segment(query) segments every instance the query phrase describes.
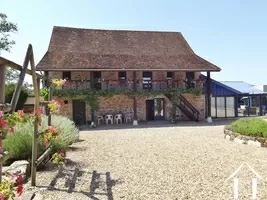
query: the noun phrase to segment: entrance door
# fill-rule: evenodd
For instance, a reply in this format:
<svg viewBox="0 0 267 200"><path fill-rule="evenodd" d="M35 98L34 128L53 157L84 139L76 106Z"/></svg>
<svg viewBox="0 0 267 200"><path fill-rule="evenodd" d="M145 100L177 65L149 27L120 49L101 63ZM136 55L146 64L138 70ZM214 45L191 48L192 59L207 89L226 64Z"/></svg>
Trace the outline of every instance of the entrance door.
<svg viewBox="0 0 267 200"><path fill-rule="evenodd" d="M146 100L146 120L150 121L148 120L154 120L154 99L152 100Z"/></svg>
<svg viewBox="0 0 267 200"><path fill-rule="evenodd" d="M76 125L82 125L86 123L85 108L85 102L82 100L73 100L73 119Z"/></svg>
<svg viewBox="0 0 267 200"><path fill-rule="evenodd" d="M164 99L162 98L157 98L155 99L154 100L154 109L155 107L154 112L155 110L154 115L155 120L163 120L164 118Z"/></svg>

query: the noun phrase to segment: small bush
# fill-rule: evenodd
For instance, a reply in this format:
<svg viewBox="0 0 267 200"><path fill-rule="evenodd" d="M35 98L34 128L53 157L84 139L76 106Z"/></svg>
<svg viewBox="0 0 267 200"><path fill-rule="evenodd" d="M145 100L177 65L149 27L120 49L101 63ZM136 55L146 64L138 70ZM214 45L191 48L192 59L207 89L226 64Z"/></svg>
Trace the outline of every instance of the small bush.
<svg viewBox="0 0 267 200"><path fill-rule="evenodd" d="M32 132L25 133L25 132L16 131L15 133L9 135L3 142L3 144L4 150L9 152L9 160L4 164L9 164L17 160L31 160L32 150L32 140L33 140L32 136ZM38 154L39 156L45 149L45 147L39 142L37 155Z"/></svg>
<svg viewBox="0 0 267 200"><path fill-rule="evenodd" d="M76 126L74 122L68 118L64 116L58 115L53 115L52 118L52 125L60 130L60 138L68 144L70 144L69 145L78 140L79 134L79 130ZM47 117L43 117L42 127L45 128L44 124L45 125L47 125Z"/></svg>
<svg viewBox="0 0 267 200"><path fill-rule="evenodd" d="M57 140L54 140L50 143L52 143L52 154L56 152L58 152L62 149L67 150L68 146L69 146L68 143L67 143L64 141L59 139L55 139Z"/></svg>
<svg viewBox="0 0 267 200"><path fill-rule="evenodd" d="M10 156L8 161L4 164L8 164L16 160L31 160L32 150L33 123L29 122L20 126L15 127L15 133L9 134L7 138L3 142L4 151L8 151ZM52 116L52 125L60 130L59 137L61 138L52 141L52 148L51 155L56 152L62 149L66 150L70 144L77 140L79 131L71 120L63 116ZM39 132L44 131L47 127L47 117L43 115L42 119L42 123L39 127ZM38 150L38 156L42 154L46 150L41 141L39 141Z"/></svg>
<svg viewBox="0 0 267 200"><path fill-rule="evenodd" d="M258 137L266 137L267 139L267 121L257 118L242 118L244 119L240 119L232 123L232 129L233 131L243 135Z"/></svg>

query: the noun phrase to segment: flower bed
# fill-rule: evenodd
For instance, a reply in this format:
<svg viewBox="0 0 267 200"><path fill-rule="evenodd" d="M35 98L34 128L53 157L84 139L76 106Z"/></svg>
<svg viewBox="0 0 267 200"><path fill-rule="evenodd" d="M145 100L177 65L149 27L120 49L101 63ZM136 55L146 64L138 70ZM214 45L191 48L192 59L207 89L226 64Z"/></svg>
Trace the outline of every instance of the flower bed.
<svg viewBox="0 0 267 200"><path fill-rule="evenodd" d="M23 191L23 187L21 183L22 183L23 179L22 176L14 177L12 175L10 176L5 176L1 177L3 178L2 182L0 186L0 198L1 200L10 199L14 199L16 195L19 196L21 195Z"/></svg>
<svg viewBox="0 0 267 200"><path fill-rule="evenodd" d="M240 119L232 123L231 125L225 126L224 131L224 138L228 140L236 142L236 143L245 144L261 147L267 147L267 121L263 120L264 119L252 118L246 118L244 119Z"/></svg>

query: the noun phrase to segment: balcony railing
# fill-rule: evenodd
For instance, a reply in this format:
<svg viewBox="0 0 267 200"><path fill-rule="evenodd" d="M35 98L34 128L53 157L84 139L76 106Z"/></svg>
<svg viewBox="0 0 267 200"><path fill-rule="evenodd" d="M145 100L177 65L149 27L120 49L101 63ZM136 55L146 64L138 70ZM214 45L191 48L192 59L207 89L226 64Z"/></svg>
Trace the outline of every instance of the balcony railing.
<svg viewBox="0 0 267 200"><path fill-rule="evenodd" d="M69 81L61 88L64 89L87 89L108 90L114 90L118 89L129 90L129 91L133 90L133 81L115 80L96 80L92 81L88 80L83 81L77 80ZM141 80L137 81L137 91L146 90L160 90L170 88L188 88L203 87L203 83L199 83L192 81L189 83L185 81L177 80L162 80L144 81Z"/></svg>

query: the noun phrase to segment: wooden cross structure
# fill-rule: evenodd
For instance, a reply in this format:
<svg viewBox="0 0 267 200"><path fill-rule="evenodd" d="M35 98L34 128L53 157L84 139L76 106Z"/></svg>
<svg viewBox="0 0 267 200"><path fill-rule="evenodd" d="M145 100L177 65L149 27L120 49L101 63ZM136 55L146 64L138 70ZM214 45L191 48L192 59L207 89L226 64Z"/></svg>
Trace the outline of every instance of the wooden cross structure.
<svg viewBox="0 0 267 200"><path fill-rule="evenodd" d="M49 87L49 93L46 101L40 102L40 81L41 79L49 81L47 77L36 73L34 58L33 49L31 44L29 44L24 61L22 66L4 58L0 57L0 110L6 113L8 112L13 113L15 110L19 97L23 84L24 79L26 74L32 75L32 80L33 84L35 100L34 105L34 128L32 148L31 171L31 185L34 186L36 185L36 169L39 164L48 156L51 150L51 145L47 147L44 153L37 159L38 145L38 137L40 134L38 131L38 120L37 116L40 105L47 105L51 101L52 91ZM12 98L11 103L5 103L5 70L7 66L20 71L19 79L14 93ZM8 159L8 152L4 152L2 156L0 154L0 184L2 180L2 165L4 161ZM51 126L51 116L48 112L48 126ZM0 147L4 146L3 145L3 139L4 138L0 137ZM31 69L27 69L30 62Z"/></svg>

